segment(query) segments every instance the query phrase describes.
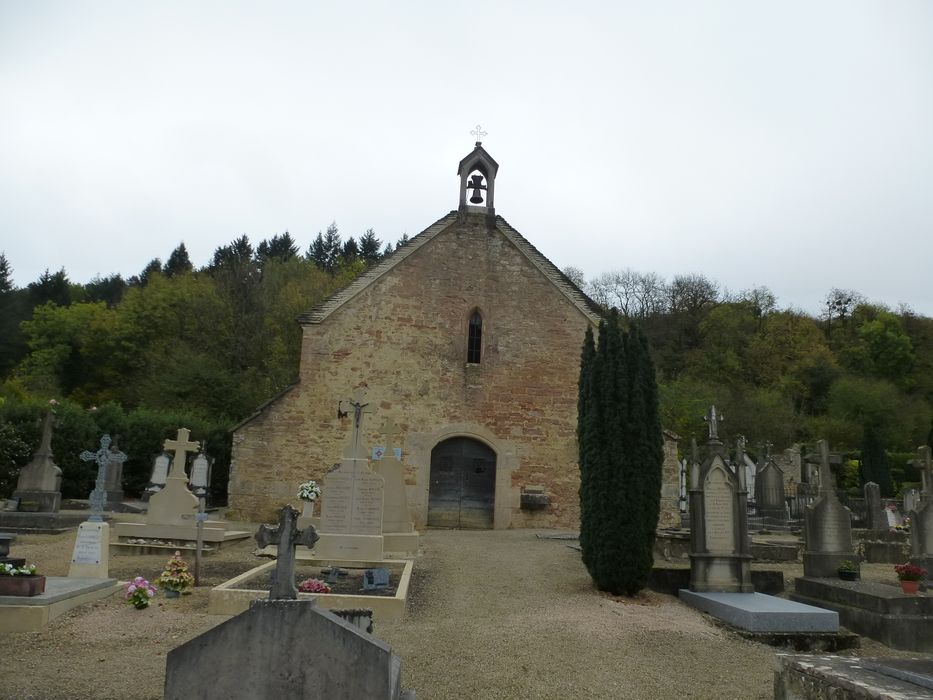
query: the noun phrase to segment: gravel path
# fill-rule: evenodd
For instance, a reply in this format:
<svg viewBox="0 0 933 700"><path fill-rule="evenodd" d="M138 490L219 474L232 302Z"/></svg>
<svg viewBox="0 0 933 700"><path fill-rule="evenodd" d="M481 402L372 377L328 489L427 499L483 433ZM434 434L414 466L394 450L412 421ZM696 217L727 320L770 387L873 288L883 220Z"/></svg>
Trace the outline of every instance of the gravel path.
<svg viewBox="0 0 933 700"><path fill-rule="evenodd" d="M376 622L376 635L390 644L403 661L403 686L415 689L420 700L455 698L733 698L742 699L771 698L775 649L749 642L713 624L710 619L667 596L649 592L634 600L596 593L575 550L566 541L538 538L533 530L504 531L429 531L423 534L423 556L417 561L406 619L398 622ZM208 586L174 601L159 597L147 611L134 611L117 596L73 610L38 632L0 636L0 698L161 698L166 653L173 648L228 618L207 615ZM75 533L56 536L22 536L14 545L14 553L40 565L50 575L66 574ZM211 586L259 563L248 541L205 558L205 581ZM167 556L141 556L112 558L111 574L126 579L138 574L155 578ZM864 639L861 655L919 655L896 652ZM864 567L864 577L892 578L889 564ZM788 583L801 572L799 564L761 566L783 569Z"/></svg>

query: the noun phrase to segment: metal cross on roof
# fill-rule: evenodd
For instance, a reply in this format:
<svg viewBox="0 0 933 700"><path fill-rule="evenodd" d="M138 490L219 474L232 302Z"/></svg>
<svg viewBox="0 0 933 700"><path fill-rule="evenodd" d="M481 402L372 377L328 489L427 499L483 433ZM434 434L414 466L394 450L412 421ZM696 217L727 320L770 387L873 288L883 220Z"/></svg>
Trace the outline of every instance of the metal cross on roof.
<svg viewBox="0 0 933 700"><path fill-rule="evenodd" d="M481 143L482 139L489 133L482 129L481 125L477 124L474 130L470 132L476 139L477 143Z"/></svg>

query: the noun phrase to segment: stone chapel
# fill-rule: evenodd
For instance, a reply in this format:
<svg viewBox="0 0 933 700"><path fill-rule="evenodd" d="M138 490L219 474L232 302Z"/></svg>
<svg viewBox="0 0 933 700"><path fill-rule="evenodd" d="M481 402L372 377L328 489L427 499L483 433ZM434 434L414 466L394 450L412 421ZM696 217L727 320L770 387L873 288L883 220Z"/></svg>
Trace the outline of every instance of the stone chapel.
<svg viewBox="0 0 933 700"><path fill-rule="evenodd" d="M229 519L270 520L285 503L294 502L298 484L310 478L319 481L342 456L353 424L347 401L360 390L368 410L363 430L369 448L401 449L411 516L416 527L433 526L460 528L577 527L579 518L576 426L579 361L585 330L598 324L601 309L494 209L495 183L498 165L477 140L474 150L459 162L459 205L348 285L298 318L304 332L298 381L234 428L229 488ZM665 493L662 502L662 522L676 515L677 482L675 442L666 434Z"/></svg>

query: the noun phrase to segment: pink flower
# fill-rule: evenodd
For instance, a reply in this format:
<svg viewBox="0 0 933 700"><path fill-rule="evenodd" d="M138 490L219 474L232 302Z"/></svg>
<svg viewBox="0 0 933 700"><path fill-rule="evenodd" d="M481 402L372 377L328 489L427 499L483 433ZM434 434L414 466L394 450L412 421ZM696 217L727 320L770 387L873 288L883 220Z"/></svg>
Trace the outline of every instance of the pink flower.
<svg viewBox="0 0 933 700"><path fill-rule="evenodd" d="M127 594L131 594L137 590L137 586L133 584L130 584L127 588Z"/></svg>
<svg viewBox="0 0 933 700"><path fill-rule="evenodd" d="M153 589L147 589L147 594L150 598L154 596L155 592Z"/></svg>

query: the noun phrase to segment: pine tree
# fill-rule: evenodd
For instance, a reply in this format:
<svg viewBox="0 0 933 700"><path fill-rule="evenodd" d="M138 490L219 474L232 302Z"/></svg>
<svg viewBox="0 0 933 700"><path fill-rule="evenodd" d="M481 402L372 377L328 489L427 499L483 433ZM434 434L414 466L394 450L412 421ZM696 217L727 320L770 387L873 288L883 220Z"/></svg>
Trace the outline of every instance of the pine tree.
<svg viewBox="0 0 933 700"><path fill-rule="evenodd" d="M256 252L256 257L261 263L270 260L276 260L285 262L295 257L298 253L298 246L287 231L282 235L277 234L270 239L262 241L257 247Z"/></svg>
<svg viewBox="0 0 933 700"><path fill-rule="evenodd" d="M320 270L327 270L328 254L326 245L322 234L320 231L311 244L306 256L308 260L312 261Z"/></svg>
<svg viewBox="0 0 933 700"><path fill-rule="evenodd" d="M382 243L376 236L374 231L371 227L361 236L359 244L360 258L369 265L377 261L380 257L380 250Z"/></svg>
<svg viewBox="0 0 933 700"><path fill-rule="evenodd" d="M354 238L351 236L342 246L340 255L342 264L352 262L360 257L360 250L358 245Z"/></svg>
<svg viewBox="0 0 933 700"><path fill-rule="evenodd" d="M341 245L341 240L336 223L333 221L326 231L323 240L326 253L326 260L324 269L329 272L333 273L339 265L342 246Z"/></svg>
<svg viewBox="0 0 933 700"><path fill-rule="evenodd" d="M14 287L12 277L12 268L7 259L4 253L0 253L0 294L12 291Z"/></svg>
<svg viewBox="0 0 933 700"><path fill-rule="evenodd" d="M162 270L163 274L167 277L171 277L191 271L193 267L191 262L184 242L181 242L172 252L169 257Z"/></svg>

